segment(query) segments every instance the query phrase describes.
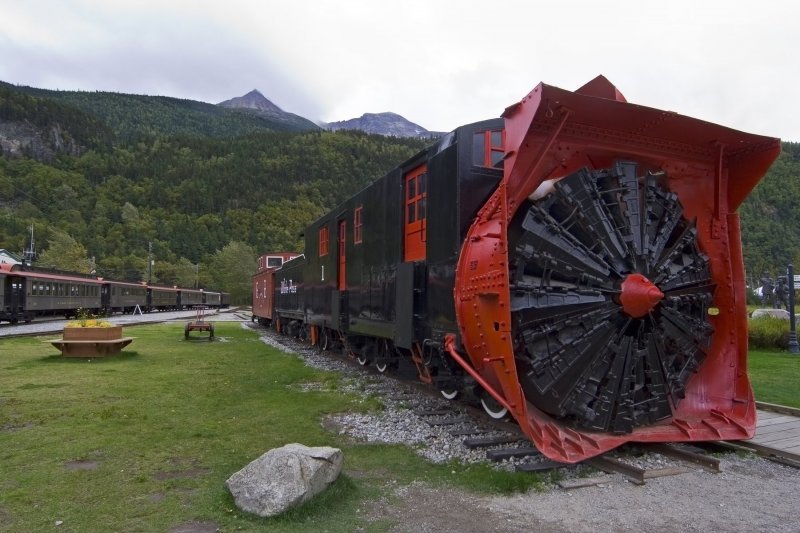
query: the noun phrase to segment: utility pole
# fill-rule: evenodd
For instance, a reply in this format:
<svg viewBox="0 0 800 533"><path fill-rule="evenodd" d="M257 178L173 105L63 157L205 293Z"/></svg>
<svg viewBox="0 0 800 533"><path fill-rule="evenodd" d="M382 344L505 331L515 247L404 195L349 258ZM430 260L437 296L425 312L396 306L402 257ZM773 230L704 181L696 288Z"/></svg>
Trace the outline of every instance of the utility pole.
<svg viewBox="0 0 800 533"><path fill-rule="evenodd" d="M152 242L148 242L148 284L152 284L152 271L153 267L152 248Z"/></svg>
<svg viewBox="0 0 800 533"><path fill-rule="evenodd" d="M195 275L196 273L195 280L195 284L194 288L197 289L199 284L199 261L198 263L194 265L195 269Z"/></svg>
<svg viewBox="0 0 800 533"><path fill-rule="evenodd" d="M35 257L35 248L34 231L34 227L32 223L29 227L30 233L30 244L29 248L25 250L24 255L23 263L29 266L31 265Z"/></svg>

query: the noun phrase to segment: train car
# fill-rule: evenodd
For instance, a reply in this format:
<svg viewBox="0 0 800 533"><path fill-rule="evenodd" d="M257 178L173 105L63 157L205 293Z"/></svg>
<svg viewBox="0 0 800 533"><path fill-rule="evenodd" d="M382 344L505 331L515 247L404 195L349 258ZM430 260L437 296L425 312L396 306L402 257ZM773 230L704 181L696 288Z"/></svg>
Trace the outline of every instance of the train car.
<svg viewBox="0 0 800 533"><path fill-rule="evenodd" d="M263 325L270 325L273 318L273 300L275 284L275 272L287 261L300 255L296 253L286 252L278 252L280 253L269 254L259 257L258 262L258 271L252 276L252 320L257 321Z"/></svg>
<svg viewBox="0 0 800 533"><path fill-rule="evenodd" d="M3 267L4 302L3 309L3 319L13 323L20 321L30 322L36 316L61 315L67 318L76 316L79 310L95 313L101 312L101 298L102 282L94 277L88 277L78 274L62 273L37 269L32 270L20 265L14 265L9 268Z"/></svg>
<svg viewBox="0 0 800 533"><path fill-rule="evenodd" d="M221 293L214 291L203 291L203 304L210 308L215 308L217 309L221 307Z"/></svg>
<svg viewBox="0 0 800 533"><path fill-rule="evenodd" d="M178 289L178 303L179 309L184 309L198 306L203 304L203 290L180 288L182 289Z"/></svg>
<svg viewBox="0 0 800 533"><path fill-rule="evenodd" d="M147 311L165 311L176 310L180 308L179 297L179 289L176 287L148 286Z"/></svg>
<svg viewBox="0 0 800 533"><path fill-rule="evenodd" d="M115 281L103 281L102 290L102 307L105 314L112 314L116 312L123 313L131 313L135 312L137 308L142 312L147 308L148 294L148 288L146 284Z"/></svg>
<svg viewBox="0 0 800 533"><path fill-rule="evenodd" d="M174 310L205 304L213 308L227 308L230 304L229 293L168 287L150 286L145 283L136 283L108 280L91 275L55 271L20 265L0 264L0 320L15 323L22 321L28 322L37 316L54 315L75 316L79 309L94 314L133 313L138 307L142 312Z"/></svg>
<svg viewBox="0 0 800 533"><path fill-rule="evenodd" d="M5 321L16 323L19 319L24 309L21 297L21 288L20 281L11 275L12 264L4 263L0 263L0 322Z"/></svg>
<svg viewBox="0 0 800 533"><path fill-rule="evenodd" d="M10 302L6 303L6 296L7 288L6 290L7 281L11 279L7 274L10 270L11 264L0 263L0 322L4 321L10 321L12 314L12 307ZM10 295L11 289L9 286L8 292Z"/></svg>
<svg viewBox="0 0 800 533"><path fill-rule="evenodd" d="M513 416L536 447L551 459L572 464L628 442L750 439L755 431L755 407L746 367L747 331L738 207L780 153L780 139L749 134L673 113L628 103L617 88L601 75L574 92L541 83L496 119L460 127L306 228L302 310L313 341L333 338L365 364L373 363L381 370L410 368L448 398L472 393L493 417Z"/></svg>
<svg viewBox="0 0 800 533"><path fill-rule="evenodd" d="M284 263L282 267L275 272L273 292L275 326L277 330L302 339L306 338L308 332L305 307L303 278L305 266L305 257L301 255Z"/></svg>

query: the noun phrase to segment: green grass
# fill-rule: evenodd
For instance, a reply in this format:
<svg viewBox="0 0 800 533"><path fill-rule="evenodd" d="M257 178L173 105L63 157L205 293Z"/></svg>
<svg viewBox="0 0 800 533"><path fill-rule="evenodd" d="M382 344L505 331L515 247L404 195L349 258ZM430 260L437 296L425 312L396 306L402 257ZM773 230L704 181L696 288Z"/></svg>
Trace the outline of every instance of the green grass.
<svg viewBox="0 0 800 533"><path fill-rule="evenodd" d="M540 485L537 476L493 471L486 466L432 465L404 446L359 444L325 431L319 421L327 413L375 408L377 403L338 391L338 375L307 368L298 358L278 352L259 341L256 334L233 323L216 323L217 342L196 339L184 340L182 325L147 326L127 329L124 334L137 338L122 354L106 359L64 359L43 338L5 339L0 342L0 531L39 531L53 528L57 520L69 531L164 531L188 521L212 521L226 531L383 530L393 525L386 520L370 525L355 511L367 501L389 494L390 485L422 480L434 484L451 484L483 492L508 493ZM292 442L341 447L345 456L344 472L329 490L302 507L270 520L240 513L223 483L227 477L268 450ZM295 384L317 381L326 384L321 391L302 392ZM92 469L76 469L70 465L81 461Z"/></svg>
<svg viewBox="0 0 800 533"><path fill-rule="evenodd" d="M800 408L800 354L790 354L786 352L750 350L748 361L748 373L751 379L756 399L760 401Z"/></svg>

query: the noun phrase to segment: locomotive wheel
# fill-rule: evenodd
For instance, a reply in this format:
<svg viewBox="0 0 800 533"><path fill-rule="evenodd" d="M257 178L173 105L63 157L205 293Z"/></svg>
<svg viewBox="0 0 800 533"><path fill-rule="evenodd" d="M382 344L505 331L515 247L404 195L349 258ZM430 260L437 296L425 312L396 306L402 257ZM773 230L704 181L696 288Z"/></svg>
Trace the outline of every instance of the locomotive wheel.
<svg viewBox="0 0 800 533"><path fill-rule="evenodd" d="M318 348L320 352L328 351L330 341L329 338L329 334L328 329L324 327L320 327L320 335L318 341Z"/></svg>
<svg viewBox="0 0 800 533"><path fill-rule="evenodd" d="M699 250L694 223L686 220L678 196L668 191L664 173L638 176L635 163L620 163L612 170L591 171L585 168L556 182L553 192L531 203L515 220L519 233L511 238L511 300L516 364L526 399L541 410L579 428L621 434L672 416L672 408L683 398L688 381L701 365L713 331L707 317L713 296L713 284L707 258Z"/></svg>
<svg viewBox="0 0 800 533"><path fill-rule="evenodd" d="M384 339L379 341L375 348L376 352L374 359L375 368L381 373L386 373L394 363L393 358L395 356L394 351L388 340Z"/></svg>
<svg viewBox="0 0 800 533"><path fill-rule="evenodd" d="M458 389L448 389L446 388L439 391L442 397L448 400L454 400L459 396L460 392Z"/></svg>
<svg viewBox="0 0 800 533"><path fill-rule="evenodd" d="M500 420L504 418L508 415L508 410L499 403L486 392L481 392L481 404L485 412L492 418L496 420Z"/></svg>

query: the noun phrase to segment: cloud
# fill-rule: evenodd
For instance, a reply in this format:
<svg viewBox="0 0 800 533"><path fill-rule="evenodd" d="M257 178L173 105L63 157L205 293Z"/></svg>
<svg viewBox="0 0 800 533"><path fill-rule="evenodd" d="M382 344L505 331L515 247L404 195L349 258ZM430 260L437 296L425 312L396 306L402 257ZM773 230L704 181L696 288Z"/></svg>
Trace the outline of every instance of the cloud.
<svg viewBox="0 0 800 533"><path fill-rule="evenodd" d="M762 10L743 0L675 1L657 4L628 0L605 2L570 0L547 4L516 0L491 3L475 0L407 0L401 4L360 0L301 0L287 1L93 0L0 0L0 80L47 88L99 90L166 95L215 103L257 89L283 109L317 120L343 120L369 112L394 111L432 130L448 130L469 122L499 115L540 81L573 90L602 72L633 102L671 110L743 130L800 140L800 104L788 89L800 81L794 66L800 4L784 1Z"/></svg>

